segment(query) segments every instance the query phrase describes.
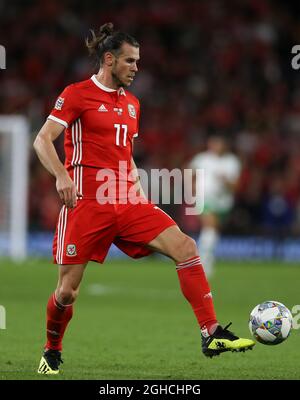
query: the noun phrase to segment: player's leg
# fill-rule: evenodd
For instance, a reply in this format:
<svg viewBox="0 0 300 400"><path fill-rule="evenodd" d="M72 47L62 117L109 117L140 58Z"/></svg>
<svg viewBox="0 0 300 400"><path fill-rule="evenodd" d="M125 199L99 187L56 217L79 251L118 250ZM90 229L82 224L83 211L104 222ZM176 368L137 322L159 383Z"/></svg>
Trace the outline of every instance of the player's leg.
<svg viewBox="0 0 300 400"><path fill-rule="evenodd" d="M201 260L207 277L211 277L214 271L215 257L215 251L219 236L218 230L219 226L218 216L215 214L210 212L201 214L200 218L201 222L201 230L199 238L199 252L201 255Z"/></svg>
<svg viewBox="0 0 300 400"><path fill-rule="evenodd" d="M126 205L119 207L118 220L118 224L119 228L117 246L129 255L133 257L138 257L149 254L149 250L160 252L172 258L177 264L177 271L182 291L184 295L190 303L197 318L199 324L202 329L208 329L211 334L218 325L213 305L210 289L203 270L195 241L180 230L175 222L171 217L158 207L150 202L145 204L141 202L135 205ZM140 245L144 243L144 247Z"/></svg>
<svg viewBox="0 0 300 400"><path fill-rule="evenodd" d="M183 232L176 225L168 228L161 233L147 245L152 249L166 255L173 259L176 264L176 267L181 289L185 297L191 305L201 329L207 329L210 334L214 331L218 324L214 308L211 292L200 259L197 247L195 241Z"/></svg>
<svg viewBox="0 0 300 400"><path fill-rule="evenodd" d="M54 293L49 297L47 308L47 342L45 346L46 349L58 350L62 351L62 341L65 330L73 314L73 305L78 295L80 285L84 272L87 263L83 264L67 265L59 265L59 277L57 287Z"/></svg>
<svg viewBox="0 0 300 400"><path fill-rule="evenodd" d="M214 308L212 296L200 259L195 241L179 230L178 226L171 226L163 231L153 240L148 243L149 247L172 258L175 262L181 289L185 297L191 305L200 327L202 339L202 350L205 355L211 357L226 351L244 351L253 347L255 343L252 340L239 338L232 333L227 329L229 325L223 329L218 323Z"/></svg>
<svg viewBox="0 0 300 400"><path fill-rule="evenodd" d="M61 359L62 343L63 337L68 324L72 317L73 313L73 304L78 296L80 284L82 279L86 264L64 265L59 265L59 275L57 287L55 291L49 298L47 306L47 342L45 346L45 350L40 362L38 373L43 374L59 374L59 366L62 361Z"/></svg>
<svg viewBox="0 0 300 400"><path fill-rule="evenodd" d="M141 203L134 205L124 205L118 209L118 240L113 242L123 251L130 256L135 258L147 255L152 251L157 251L170 257L175 261L181 288L184 295L191 305L201 329L203 343L202 348L205 355L210 356L217 355L224 351L233 350L244 350L253 346L254 342L247 339L240 339L235 336L225 328L223 329L218 323L216 317L211 293L200 259L197 247L195 241L180 230L172 218L158 207L150 202L146 203ZM218 347L221 343L222 348Z"/></svg>
<svg viewBox="0 0 300 400"><path fill-rule="evenodd" d="M55 295L56 299L60 304L69 305L73 303L76 299L78 295L80 285L87 263L83 264L59 265L59 275L57 287L55 291Z"/></svg>
<svg viewBox="0 0 300 400"><path fill-rule="evenodd" d="M53 250L54 262L59 264L59 277L57 287L54 293L50 296L47 307L47 337L46 350L39 368L39 373L59 373L58 368L61 361L62 340L64 335L65 330L72 316L73 310L73 303L77 297L81 280L83 276L86 264L89 260L93 260L103 262L113 239L115 237L114 218L114 209L113 205L99 205L95 200L79 200L76 207L72 209L68 209L63 205L59 216L53 244ZM48 368L50 363L54 368ZM44 363L46 357L49 362Z"/></svg>

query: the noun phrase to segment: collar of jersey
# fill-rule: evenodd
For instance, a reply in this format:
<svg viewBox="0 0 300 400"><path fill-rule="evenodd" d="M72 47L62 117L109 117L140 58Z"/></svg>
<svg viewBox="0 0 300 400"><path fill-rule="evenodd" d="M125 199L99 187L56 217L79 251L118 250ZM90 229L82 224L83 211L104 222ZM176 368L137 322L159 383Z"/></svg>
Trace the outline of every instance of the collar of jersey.
<svg viewBox="0 0 300 400"><path fill-rule="evenodd" d="M116 92L117 90L110 88L109 88L105 86L97 80L96 75L93 75L91 78L91 79L94 83L97 86L104 91L109 92ZM118 94L121 95L125 95L126 97L125 89L124 91L123 87L120 87L118 90Z"/></svg>

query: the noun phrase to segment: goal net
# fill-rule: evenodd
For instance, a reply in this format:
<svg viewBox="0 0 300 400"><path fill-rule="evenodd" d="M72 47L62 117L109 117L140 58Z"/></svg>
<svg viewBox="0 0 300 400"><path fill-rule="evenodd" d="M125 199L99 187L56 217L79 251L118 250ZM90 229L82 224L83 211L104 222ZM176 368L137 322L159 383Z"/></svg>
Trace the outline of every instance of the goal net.
<svg viewBox="0 0 300 400"><path fill-rule="evenodd" d="M29 125L27 120L24 116L16 115L0 115L0 255L10 257L19 260L26 257L27 210L28 171L29 167Z"/></svg>

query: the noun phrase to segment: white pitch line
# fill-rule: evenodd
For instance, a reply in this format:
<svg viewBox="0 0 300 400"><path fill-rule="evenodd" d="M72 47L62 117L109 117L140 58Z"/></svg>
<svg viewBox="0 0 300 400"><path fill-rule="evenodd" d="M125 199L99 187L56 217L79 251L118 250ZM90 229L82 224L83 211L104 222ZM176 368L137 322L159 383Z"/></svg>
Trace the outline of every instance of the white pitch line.
<svg viewBox="0 0 300 400"><path fill-rule="evenodd" d="M89 295L96 296L102 296L113 295L117 293L127 295L134 297L153 298L177 298L179 291L175 289L171 289L165 290L167 289L151 288L127 288L114 286L108 286L96 283L87 286L86 290Z"/></svg>

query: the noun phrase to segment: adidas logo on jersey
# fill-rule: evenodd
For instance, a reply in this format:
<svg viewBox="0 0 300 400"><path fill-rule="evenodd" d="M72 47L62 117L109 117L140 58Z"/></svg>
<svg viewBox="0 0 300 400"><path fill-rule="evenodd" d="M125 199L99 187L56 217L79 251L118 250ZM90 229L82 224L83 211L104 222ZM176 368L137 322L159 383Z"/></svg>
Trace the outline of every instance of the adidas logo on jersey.
<svg viewBox="0 0 300 400"><path fill-rule="evenodd" d="M98 109L99 112L107 112L108 111L104 104L101 104L101 105Z"/></svg>

